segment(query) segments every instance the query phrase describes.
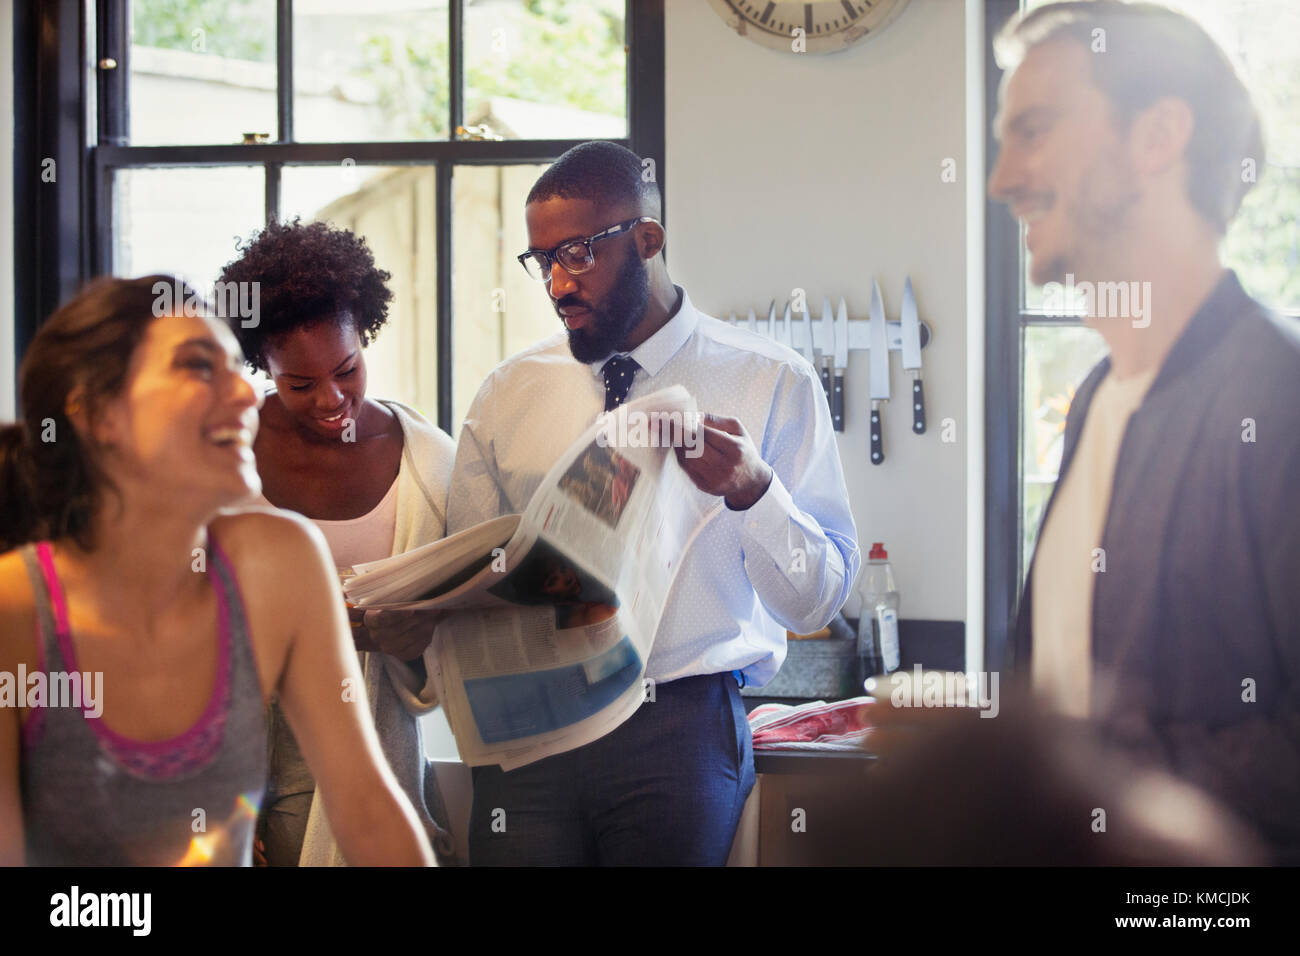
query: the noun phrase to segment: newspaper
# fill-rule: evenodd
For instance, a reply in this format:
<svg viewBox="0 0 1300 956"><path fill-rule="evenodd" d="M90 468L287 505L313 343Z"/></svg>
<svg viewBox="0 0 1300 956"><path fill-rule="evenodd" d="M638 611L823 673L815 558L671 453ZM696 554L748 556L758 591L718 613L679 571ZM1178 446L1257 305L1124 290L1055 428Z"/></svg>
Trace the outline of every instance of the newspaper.
<svg viewBox="0 0 1300 956"><path fill-rule="evenodd" d="M632 715L646 698L645 667L682 559L698 531L723 507L721 499L699 492L678 463L671 444L684 444L689 455L699 444L697 404L685 389L676 385L602 415L551 467L522 514L502 516L401 555L354 567L343 588L349 603L366 608L414 608L442 610L425 659L465 764L498 764L507 770L599 740Z"/></svg>

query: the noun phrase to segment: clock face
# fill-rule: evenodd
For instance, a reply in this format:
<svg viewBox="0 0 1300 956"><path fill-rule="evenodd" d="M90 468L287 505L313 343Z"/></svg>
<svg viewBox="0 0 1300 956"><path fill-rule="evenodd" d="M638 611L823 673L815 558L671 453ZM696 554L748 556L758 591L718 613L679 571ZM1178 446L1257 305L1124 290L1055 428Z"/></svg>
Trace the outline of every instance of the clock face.
<svg viewBox="0 0 1300 956"><path fill-rule="evenodd" d="M843 50L882 29L906 6L908 0L709 0L710 4L730 27L748 39L770 48L787 52L829 53Z"/></svg>

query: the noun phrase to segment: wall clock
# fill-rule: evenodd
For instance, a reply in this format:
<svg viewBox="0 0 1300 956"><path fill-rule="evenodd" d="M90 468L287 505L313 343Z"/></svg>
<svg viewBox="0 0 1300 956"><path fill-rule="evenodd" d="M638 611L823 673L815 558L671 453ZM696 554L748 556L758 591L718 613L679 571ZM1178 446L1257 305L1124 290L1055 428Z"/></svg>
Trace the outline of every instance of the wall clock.
<svg viewBox="0 0 1300 956"><path fill-rule="evenodd" d="M878 32L891 22L907 4L909 0L708 0L713 9L739 34L764 46L789 53L799 52L796 45L801 41L807 53L822 54L841 51Z"/></svg>

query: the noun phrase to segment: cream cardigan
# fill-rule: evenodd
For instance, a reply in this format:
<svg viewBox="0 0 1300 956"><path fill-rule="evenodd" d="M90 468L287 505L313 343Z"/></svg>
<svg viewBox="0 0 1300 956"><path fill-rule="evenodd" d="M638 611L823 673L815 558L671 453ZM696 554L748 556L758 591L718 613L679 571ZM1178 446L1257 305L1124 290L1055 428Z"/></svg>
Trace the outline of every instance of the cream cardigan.
<svg viewBox="0 0 1300 956"><path fill-rule="evenodd" d="M385 754L396 777L413 806L432 844L435 836L434 817L442 801L425 755L419 718L439 705L431 678L422 683L409 665L383 653L362 653L362 664L367 700ZM446 499L456 448L450 437L414 410L396 401L380 400L395 414L402 428L404 444L398 476L396 529L391 554L398 554L444 537ZM332 835L318 790L313 798L299 866L347 866Z"/></svg>

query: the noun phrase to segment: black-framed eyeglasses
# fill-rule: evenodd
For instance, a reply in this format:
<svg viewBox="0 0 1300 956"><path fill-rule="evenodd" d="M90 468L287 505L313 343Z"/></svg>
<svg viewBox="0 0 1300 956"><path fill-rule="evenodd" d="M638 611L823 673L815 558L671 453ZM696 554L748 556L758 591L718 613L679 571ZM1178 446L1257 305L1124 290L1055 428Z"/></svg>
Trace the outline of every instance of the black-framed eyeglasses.
<svg viewBox="0 0 1300 956"><path fill-rule="evenodd" d="M652 217L644 216L616 224L592 236L582 239L567 240L551 250L529 250L516 257L531 278L541 281L548 281L552 273L553 263L558 262L570 275L579 275L589 271L596 265L591 244L597 241L619 235L644 222L659 222Z"/></svg>

